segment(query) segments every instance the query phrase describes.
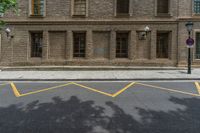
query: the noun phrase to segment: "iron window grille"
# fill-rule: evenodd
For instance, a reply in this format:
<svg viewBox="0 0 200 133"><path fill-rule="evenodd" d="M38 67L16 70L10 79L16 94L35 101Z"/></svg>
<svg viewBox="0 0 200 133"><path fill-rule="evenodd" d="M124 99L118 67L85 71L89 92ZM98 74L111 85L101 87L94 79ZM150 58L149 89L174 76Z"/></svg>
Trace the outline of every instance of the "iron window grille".
<svg viewBox="0 0 200 133"><path fill-rule="evenodd" d="M74 45L73 50L73 56L76 57L85 57L85 53L86 49L85 51L86 43L86 33L74 33L73 41Z"/></svg>
<svg viewBox="0 0 200 133"><path fill-rule="evenodd" d="M200 14L200 0L194 0L194 13L199 14Z"/></svg>
<svg viewBox="0 0 200 133"><path fill-rule="evenodd" d="M43 36L42 32L38 33L31 33L31 57L42 57L42 44Z"/></svg>
<svg viewBox="0 0 200 133"><path fill-rule="evenodd" d="M86 0L74 0L74 15L79 16L85 16L86 14Z"/></svg>
<svg viewBox="0 0 200 133"><path fill-rule="evenodd" d="M168 32L166 33L157 33L157 43L156 52L157 58L168 58L169 56L169 50L168 52L169 48L169 33Z"/></svg>
<svg viewBox="0 0 200 133"><path fill-rule="evenodd" d="M44 14L44 0L31 0L31 15L36 16L43 16Z"/></svg>
<svg viewBox="0 0 200 133"><path fill-rule="evenodd" d="M157 0L157 14L160 15L165 15L169 14L169 0Z"/></svg>
<svg viewBox="0 0 200 133"><path fill-rule="evenodd" d="M117 33L116 38L116 57L119 58L128 58L128 42L129 34L127 33Z"/></svg>
<svg viewBox="0 0 200 133"><path fill-rule="evenodd" d="M128 15L129 13L129 0L117 0L117 5L116 9L117 11L117 15Z"/></svg>
<svg viewBox="0 0 200 133"><path fill-rule="evenodd" d="M196 59L200 59L200 33L196 33Z"/></svg>

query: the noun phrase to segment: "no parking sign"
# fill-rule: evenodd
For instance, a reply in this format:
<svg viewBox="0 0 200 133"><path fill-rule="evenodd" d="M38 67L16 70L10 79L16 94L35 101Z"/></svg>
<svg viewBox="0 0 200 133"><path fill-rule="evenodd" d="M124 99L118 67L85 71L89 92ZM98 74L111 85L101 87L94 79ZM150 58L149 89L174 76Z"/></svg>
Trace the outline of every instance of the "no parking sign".
<svg viewBox="0 0 200 133"><path fill-rule="evenodd" d="M194 39L192 38L188 38L186 41L187 46L191 48L192 46L193 48L194 43Z"/></svg>

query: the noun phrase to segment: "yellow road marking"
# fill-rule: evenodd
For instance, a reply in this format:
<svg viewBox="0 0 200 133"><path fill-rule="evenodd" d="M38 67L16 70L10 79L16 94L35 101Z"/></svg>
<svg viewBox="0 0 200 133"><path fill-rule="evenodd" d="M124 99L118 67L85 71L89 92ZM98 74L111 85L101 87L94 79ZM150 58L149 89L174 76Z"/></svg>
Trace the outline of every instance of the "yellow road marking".
<svg viewBox="0 0 200 133"><path fill-rule="evenodd" d="M137 83L137 84L149 87L154 88L155 88L166 91L179 93L188 95L200 97L200 95L199 94L195 94L187 92L180 91L166 88L152 85L140 83Z"/></svg>
<svg viewBox="0 0 200 133"><path fill-rule="evenodd" d="M195 82L196 87L199 94L200 94L200 86L198 82Z"/></svg>
<svg viewBox="0 0 200 133"><path fill-rule="evenodd" d="M78 86L89 90L95 92L108 96L113 97L113 95L102 91L97 90L93 88L88 87L77 83L73 82L73 84Z"/></svg>
<svg viewBox="0 0 200 133"><path fill-rule="evenodd" d="M14 83L10 83L11 86L15 96L18 97L22 96L21 95L17 89Z"/></svg>
<svg viewBox="0 0 200 133"><path fill-rule="evenodd" d="M119 91L112 95L112 97L116 97L122 93L133 85L137 83L135 82L133 82L129 84Z"/></svg>
<svg viewBox="0 0 200 133"><path fill-rule="evenodd" d="M111 97L116 97L125 91L133 85L138 84L140 85L149 87L162 90L166 91L179 93L188 95L195 96L199 97L200 95L200 86L198 82L195 82L195 84L197 88L199 94L195 94L187 92L179 91L180 90L175 90L167 88L157 86L146 84L141 83L133 82L124 87L124 88L113 94L107 93L93 88L82 85L74 82L70 82L70 83L65 84L44 89L36 91L26 93L22 94L20 94L20 93L16 87L14 83L10 83L13 91L16 97L26 96L29 95L38 93L47 91L62 87L67 86L71 84L84 88L91 91L95 92Z"/></svg>
<svg viewBox="0 0 200 133"><path fill-rule="evenodd" d="M26 93L19 95L21 96L25 96L38 93L47 91L51 90L62 87L67 86L73 83L70 83L72 82L65 84L61 85L48 88L36 91Z"/></svg>

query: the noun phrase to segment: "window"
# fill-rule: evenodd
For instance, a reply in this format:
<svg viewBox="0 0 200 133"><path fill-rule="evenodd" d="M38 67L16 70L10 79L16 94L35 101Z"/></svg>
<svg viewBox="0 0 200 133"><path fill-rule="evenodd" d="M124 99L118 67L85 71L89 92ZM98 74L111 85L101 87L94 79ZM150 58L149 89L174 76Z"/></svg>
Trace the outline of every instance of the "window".
<svg viewBox="0 0 200 133"><path fill-rule="evenodd" d="M196 59L200 59L200 33L196 33Z"/></svg>
<svg viewBox="0 0 200 133"><path fill-rule="evenodd" d="M73 41L74 45L73 50L74 51L73 54L74 57L85 57L85 53L86 41L86 33L74 33Z"/></svg>
<svg viewBox="0 0 200 133"><path fill-rule="evenodd" d="M129 34L127 33L117 33L116 38L116 57L119 58L128 58L128 40L129 36L128 38Z"/></svg>
<svg viewBox="0 0 200 133"><path fill-rule="evenodd" d="M164 15L169 14L169 0L157 0L157 15Z"/></svg>
<svg viewBox="0 0 200 133"><path fill-rule="evenodd" d="M86 14L86 0L74 0L74 15L77 16L85 16Z"/></svg>
<svg viewBox="0 0 200 133"><path fill-rule="evenodd" d="M194 0L194 13L199 14L200 14L200 0Z"/></svg>
<svg viewBox="0 0 200 133"><path fill-rule="evenodd" d="M167 32L158 32L157 35L157 45L156 50L157 58L168 58L169 56L169 33Z"/></svg>
<svg viewBox="0 0 200 133"><path fill-rule="evenodd" d="M44 16L44 9L45 3L44 5L45 0L31 0L31 15L36 16Z"/></svg>
<svg viewBox="0 0 200 133"><path fill-rule="evenodd" d="M31 57L42 57L42 44L43 36L42 32L37 32L39 33L31 33Z"/></svg>
<svg viewBox="0 0 200 133"><path fill-rule="evenodd" d="M129 13L129 0L117 0L117 8L116 6L117 15L128 15Z"/></svg>

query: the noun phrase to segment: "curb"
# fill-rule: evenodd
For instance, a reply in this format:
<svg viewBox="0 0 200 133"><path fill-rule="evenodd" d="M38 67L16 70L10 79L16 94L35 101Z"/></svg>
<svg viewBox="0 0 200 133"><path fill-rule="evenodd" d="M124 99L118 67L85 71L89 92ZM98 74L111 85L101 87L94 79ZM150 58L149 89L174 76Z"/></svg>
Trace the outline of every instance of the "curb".
<svg viewBox="0 0 200 133"><path fill-rule="evenodd" d="M130 67L124 66L116 67L104 66L106 67L102 66L71 66L65 67L67 66L61 67L63 66L57 67L58 66L53 67L43 66L35 66L37 67L33 66L35 67L4 67L0 68L1 71L97 71L114 70L186 70L186 68L178 67L141 67L143 66L139 67Z"/></svg>
<svg viewBox="0 0 200 133"><path fill-rule="evenodd" d="M161 79L157 78L149 79L139 79L135 78L137 79L0 79L0 81L173 81L177 80L182 81L187 80L191 81L192 80L200 80L200 78L165 78Z"/></svg>

